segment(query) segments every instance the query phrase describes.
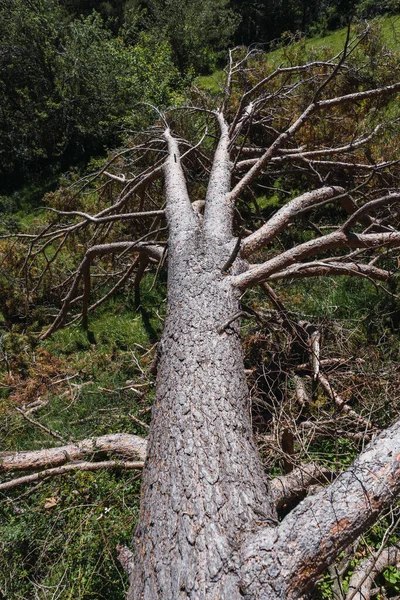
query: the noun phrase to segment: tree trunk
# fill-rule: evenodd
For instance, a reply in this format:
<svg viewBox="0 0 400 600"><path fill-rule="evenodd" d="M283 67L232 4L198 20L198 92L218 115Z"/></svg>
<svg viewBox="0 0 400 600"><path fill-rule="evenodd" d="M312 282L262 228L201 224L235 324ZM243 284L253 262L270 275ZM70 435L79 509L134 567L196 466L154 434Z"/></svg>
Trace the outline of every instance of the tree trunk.
<svg viewBox="0 0 400 600"><path fill-rule="evenodd" d="M135 563L128 600L223 599L235 600L243 597L239 588L239 548L241 536L257 523L264 526L276 523L276 514L269 485L252 438L250 410L237 320L231 323L221 332L221 327L238 309L238 296L221 270L231 252L235 242L223 244L207 241L200 227L195 234L176 244L169 257L168 306L164 333L161 341L155 405L153 411L147 458L142 485L141 511L135 535Z"/></svg>
<svg viewBox="0 0 400 600"><path fill-rule="evenodd" d="M240 291L303 258L333 247L371 247L398 243L398 234L347 235L339 231L305 243L243 273L243 259L237 258L228 276L223 273L234 260L238 247L232 233L235 199L257 173L274 150L273 145L230 192L229 131L221 113L215 113L222 132L214 157L206 195L204 221L194 211L189 198L177 142L168 129L164 133L168 146L168 158L164 164L167 221L169 229L168 254L168 302L165 328L159 347L160 354L156 395L142 484L141 510L134 541L133 565L129 568L130 587L127 600L297 600L312 587L318 576L346 546L371 524L400 491L400 420L369 445L356 462L324 490L299 504L278 526L274 500L252 437L249 403L237 320ZM306 203L337 194L338 189L320 190L300 200ZM280 228L282 214L279 210L273 226ZM283 222L287 224L291 208L284 208ZM269 228L263 230L263 241L269 236ZM278 138L276 149L284 138Z"/></svg>

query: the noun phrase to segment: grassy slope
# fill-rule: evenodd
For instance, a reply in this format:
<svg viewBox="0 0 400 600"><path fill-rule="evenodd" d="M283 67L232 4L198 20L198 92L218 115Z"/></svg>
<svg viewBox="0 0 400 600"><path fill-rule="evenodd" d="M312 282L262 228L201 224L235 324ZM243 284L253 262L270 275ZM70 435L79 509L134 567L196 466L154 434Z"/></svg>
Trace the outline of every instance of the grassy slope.
<svg viewBox="0 0 400 600"><path fill-rule="evenodd" d="M311 53L327 47L332 55L340 52L343 48L347 32L345 28L327 34L323 36L312 38L306 38L304 41L306 49ZM394 16L392 17L383 17L376 20L382 30L383 38L388 46L392 49L400 52L400 16ZM223 70L216 70L212 75L198 77L197 82L200 87L211 93L217 93L222 89L225 75ZM281 64L282 60L283 49L279 48L269 53L268 56L271 64L277 67Z"/></svg>

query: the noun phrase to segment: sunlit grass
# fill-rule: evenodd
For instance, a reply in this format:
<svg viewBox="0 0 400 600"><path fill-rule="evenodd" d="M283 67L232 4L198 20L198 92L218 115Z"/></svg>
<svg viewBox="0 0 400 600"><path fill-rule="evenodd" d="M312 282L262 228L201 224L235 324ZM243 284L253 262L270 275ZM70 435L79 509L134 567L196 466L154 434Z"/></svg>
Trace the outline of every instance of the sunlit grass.
<svg viewBox="0 0 400 600"><path fill-rule="evenodd" d="M299 42L304 44L305 53L311 56L320 51L327 49L332 56L337 54L343 49L347 34L347 28L343 28L335 31L328 32L324 35L313 37L308 37ZM396 52L400 52L400 16L385 16L373 20L372 23L378 25L382 33L383 40L388 47ZM217 70L210 75L201 76L196 79L196 84L210 94L218 94L223 88L226 73L222 70ZM271 67L278 67L281 63L285 62L285 46L283 45L271 51L266 54L266 59L271 65Z"/></svg>

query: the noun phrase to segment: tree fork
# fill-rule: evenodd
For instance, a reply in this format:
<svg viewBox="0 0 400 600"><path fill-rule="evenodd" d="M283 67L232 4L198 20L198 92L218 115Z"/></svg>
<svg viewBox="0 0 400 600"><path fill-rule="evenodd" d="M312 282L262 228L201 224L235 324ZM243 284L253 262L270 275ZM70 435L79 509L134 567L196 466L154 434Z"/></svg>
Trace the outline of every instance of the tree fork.
<svg viewBox="0 0 400 600"><path fill-rule="evenodd" d="M289 82L279 91L266 92L268 82L283 73L281 68L244 94L230 127L222 110L214 112L220 131L207 188L204 214L201 218L189 195L177 139L167 127L159 141L167 144L167 158L163 165L157 163L130 180L109 174L124 187L117 201L90 219L82 214L83 222L42 235L45 245L89 224L95 228L107 216L109 231L118 220L116 213L132 195L164 174L166 202L165 215L168 225L168 297L164 331L158 346L157 386L143 475L141 508L134 539L133 554L126 554L130 581L129 600L296 600L309 591L322 571L391 504L400 491L400 420L373 441L348 470L316 495L306 498L278 524L275 495L252 437L250 411L238 322L230 319L240 311L240 295L248 288L262 283L288 330L298 334L299 329L266 282L275 278L345 274L385 280L392 274L388 269L378 269L370 259L371 252L400 247L400 232L370 217L369 212L387 210L399 197L392 194L390 181L382 198L364 200L369 174L351 191L331 184L312 159L331 153L338 154L338 161L322 161L329 170L333 164L343 169L366 170L364 164L349 162L348 153L364 144L369 135L326 149L324 143L309 156L297 138L305 125L313 126L311 118L347 103L382 97L400 91L400 83L325 99L332 75L323 73L309 80L318 90L293 113L268 125L276 97L279 101L291 96L295 105L300 81ZM319 187L288 202L269 221L238 243L233 234L235 204L260 174L278 177L288 162L297 169L300 160L314 187L316 174ZM300 215L340 199L352 214L341 228L327 226L332 232L322 235L322 227L312 229L318 236L280 252L265 250L261 265L250 266L245 262L253 253L265 248ZM239 138L246 124L246 146L251 140L251 123L262 129L266 118L269 144L254 161L238 161L244 144ZM75 301L86 263L82 262L70 283L70 290L56 320L45 336L63 323L69 306ZM104 252L143 250L145 244L129 241L104 246ZM235 69L241 67L232 61L222 108L228 105ZM91 246L86 254L103 255L103 246ZM234 165L229 155L239 145ZM315 256L329 253L330 259L315 260ZM310 67L289 69L295 75ZM83 314L90 310L86 293ZM29 237L32 247L41 237ZM348 202L347 191L356 196ZM160 260L160 247L153 250ZM378 167L369 164L373 175ZM356 252L338 255L353 248ZM334 62L329 70L337 71Z"/></svg>

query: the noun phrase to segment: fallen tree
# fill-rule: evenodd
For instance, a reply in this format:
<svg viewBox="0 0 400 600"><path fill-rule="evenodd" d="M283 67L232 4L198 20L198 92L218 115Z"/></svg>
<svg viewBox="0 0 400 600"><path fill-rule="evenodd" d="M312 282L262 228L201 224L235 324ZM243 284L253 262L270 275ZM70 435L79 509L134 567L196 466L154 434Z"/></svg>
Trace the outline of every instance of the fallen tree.
<svg viewBox="0 0 400 600"><path fill-rule="evenodd" d="M146 159L162 156L132 176L113 173L111 164L94 178L120 190L115 200L97 213L56 211L58 220L39 234L26 235L30 245L25 265L51 245L54 250L36 286L73 234L92 233L80 265L64 284L65 295L57 317L41 337L46 338L66 323L70 309L81 302L83 309L78 316L87 330L89 313L134 274L136 289L149 263L168 270L168 298L164 330L157 349L157 386L143 472L141 509L131 553L124 557L130 582L128 600L185 599L294 599L306 595L325 568L395 500L400 490L400 421L384 431L366 447L357 460L331 483L299 504L279 522L276 506L286 502L279 498L279 482L271 486L253 438L238 321L246 310L241 304L241 295L252 286L263 285L285 328L293 331L308 347L310 371L341 410L352 411L333 390L321 369L318 336L296 321L264 283L289 278L348 275L381 282L390 281L396 268L390 251L400 248L400 232L395 224L400 194L395 187L397 161L390 158L365 163L361 154L382 126L375 126L338 143L333 133L329 145L314 140L312 150L298 144L303 131L322 121L345 116L354 104L382 102L400 92L400 82L335 95L337 83L349 67L349 59L360 41L348 39L344 51L335 59L279 68L256 80L250 76L260 63L259 54L232 53L220 108L181 107L178 113L195 116L205 132L196 143L176 134L168 124L169 114L160 114L160 123L143 142L125 153L134 157L125 164L129 172L142 167ZM253 232L248 230L236 212L257 182L266 184L293 171L314 188L289 200ZM42 454L2 457L3 469L15 470L22 463L60 469L66 454L80 459L108 447L110 439L50 450ZM315 226L311 238L279 250L271 244L296 220L332 204L342 217L341 225L327 223L328 233ZM91 305L91 270L98 260L111 255L126 261L115 285ZM131 223L141 221L141 233L135 241L105 241L105 233L112 237L116 223ZM184 169L207 182L204 202L190 201L191 182ZM112 450L125 456L144 447L126 436L113 439ZM217 140L211 159L202 145L210 131ZM282 490L308 487L292 475L292 484L281 481ZM246 76L246 90L237 101L237 81ZM315 474L310 466L306 481L314 480ZM148 197L157 208L145 210ZM355 420L365 426L366 420L354 413ZM122 233L133 235L128 225ZM126 211L133 203L137 210ZM162 237L168 227L168 240Z"/></svg>

